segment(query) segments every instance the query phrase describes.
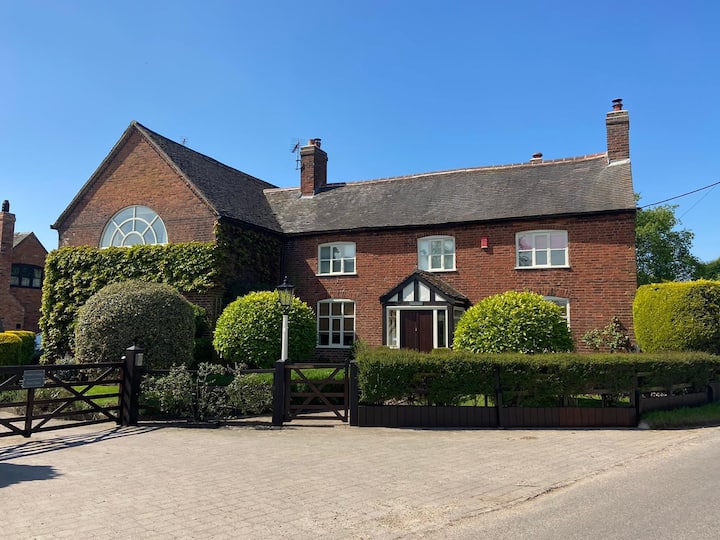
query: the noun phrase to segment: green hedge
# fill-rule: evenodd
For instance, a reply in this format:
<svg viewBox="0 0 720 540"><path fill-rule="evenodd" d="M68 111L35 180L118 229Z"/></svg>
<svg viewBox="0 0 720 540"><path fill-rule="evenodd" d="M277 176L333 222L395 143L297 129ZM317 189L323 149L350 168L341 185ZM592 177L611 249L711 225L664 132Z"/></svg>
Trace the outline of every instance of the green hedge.
<svg viewBox="0 0 720 540"><path fill-rule="evenodd" d="M616 394L632 392L635 387L635 374L643 374L640 383L646 387L667 387L673 384L690 383L697 388L705 388L708 382L717 379L720 372L720 357L700 352L665 354L541 354L528 356L523 354L479 354L463 351L448 351L438 354L425 354L410 350L381 348L372 349L362 347L356 353L361 400L366 404L380 404L390 402L417 403L436 405L461 404L478 395L495 397L496 382L506 395L521 395L527 404L585 394Z"/></svg>
<svg viewBox="0 0 720 540"><path fill-rule="evenodd" d="M69 247L52 251L46 259L40 326L42 330L45 361L54 362L74 349L74 325L78 309L94 294L108 284L131 279L137 279L170 285L182 293L188 292L201 293L208 292L218 285L219 278L217 273L218 259L217 246L213 243L200 243L195 242L163 245L140 245L132 247L99 249L90 247Z"/></svg>
<svg viewBox="0 0 720 540"><path fill-rule="evenodd" d="M0 365L18 365L20 361L22 345L22 339L16 334L8 332L0 332Z"/></svg>
<svg viewBox="0 0 720 540"><path fill-rule="evenodd" d="M673 282L640 286L636 294L633 306L634 328L637 341L642 350L646 352L694 350L720 354L720 281L702 281L690 282Z"/></svg>
<svg viewBox="0 0 720 540"><path fill-rule="evenodd" d="M35 355L35 336L34 332L25 330L11 330L6 332L17 335L22 340L22 344L20 352L19 365L27 365L32 363Z"/></svg>

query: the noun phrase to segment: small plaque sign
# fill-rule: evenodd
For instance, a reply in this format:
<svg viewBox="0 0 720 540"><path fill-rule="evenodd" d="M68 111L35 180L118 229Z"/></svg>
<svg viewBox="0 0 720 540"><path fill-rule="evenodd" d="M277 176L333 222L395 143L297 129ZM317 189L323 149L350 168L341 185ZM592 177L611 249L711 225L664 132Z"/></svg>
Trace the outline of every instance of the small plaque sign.
<svg viewBox="0 0 720 540"><path fill-rule="evenodd" d="M40 388L44 386L45 376L45 370L24 370L23 373L22 383L21 387L25 389L34 388Z"/></svg>

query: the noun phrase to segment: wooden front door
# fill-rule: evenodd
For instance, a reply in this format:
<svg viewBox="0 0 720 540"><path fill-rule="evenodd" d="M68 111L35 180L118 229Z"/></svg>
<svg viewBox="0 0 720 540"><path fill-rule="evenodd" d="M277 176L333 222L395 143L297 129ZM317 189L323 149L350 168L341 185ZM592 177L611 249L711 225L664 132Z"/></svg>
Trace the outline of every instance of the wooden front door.
<svg viewBox="0 0 720 540"><path fill-rule="evenodd" d="M433 310L402 310L400 313L400 347L415 349L424 352L428 352L432 351L434 343L433 334Z"/></svg>

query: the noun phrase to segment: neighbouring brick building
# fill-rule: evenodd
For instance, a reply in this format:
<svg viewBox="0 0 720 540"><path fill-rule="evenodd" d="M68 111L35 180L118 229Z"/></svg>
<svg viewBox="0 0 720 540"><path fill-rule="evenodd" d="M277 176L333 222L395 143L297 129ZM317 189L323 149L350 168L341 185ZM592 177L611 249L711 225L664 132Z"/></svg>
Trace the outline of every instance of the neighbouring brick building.
<svg viewBox="0 0 720 540"><path fill-rule="evenodd" d="M193 151L134 122L56 222L61 246L90 245L103 247L150 243L214 240L218 226L229 225L237 231L252 231L281 252L268 252L264 272L280 281L285 274L296 287L296 294L317 311L318 358L335 358L346 354L354 340L424 350L451 345L456 321L469 306L488 296L509 290L532 290L563 306L577 344L586 331L604 326L615 316L632 332L632 302L636 287L635 244L635 203L629 153L629 116L618 99L606 117L607 151L586 156L544 161L538 153L527 163L463 169L349 183L328 182L327 155L316 138L301 148L300 188L278 188ZM244 280L258 282L257 269L248 268ZM252 249L263 250L262 241Z"/></svg>
<svg viewBox="0 0 720 540"><path fill-rule="evenodd" d="M0 329L9 330L21 329L37 332L40 315L44 263L47 252L34 233L14 233L15 215L11 213L9 201L4 200L0 212Z"/></svg>

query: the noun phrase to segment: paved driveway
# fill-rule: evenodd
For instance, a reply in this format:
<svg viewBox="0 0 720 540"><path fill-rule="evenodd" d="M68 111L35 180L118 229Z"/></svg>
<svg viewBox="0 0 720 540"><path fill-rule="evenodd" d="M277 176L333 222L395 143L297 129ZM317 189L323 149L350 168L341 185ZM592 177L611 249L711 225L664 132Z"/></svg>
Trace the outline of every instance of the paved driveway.
<svg viewBox="0 0 720 540"><path fill-rule="evenodd" d="M100 425L33 435L32 439L0 438L0 538L387 538L442 537L446 528L485 512L507 507L652 454L677 451L708 434L708 430L666 431L618 430L423 430L350 427L342 424L291 424L279 429L257 426L196 429L150 425L128 428Z"/></svg>

